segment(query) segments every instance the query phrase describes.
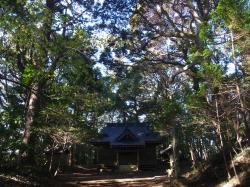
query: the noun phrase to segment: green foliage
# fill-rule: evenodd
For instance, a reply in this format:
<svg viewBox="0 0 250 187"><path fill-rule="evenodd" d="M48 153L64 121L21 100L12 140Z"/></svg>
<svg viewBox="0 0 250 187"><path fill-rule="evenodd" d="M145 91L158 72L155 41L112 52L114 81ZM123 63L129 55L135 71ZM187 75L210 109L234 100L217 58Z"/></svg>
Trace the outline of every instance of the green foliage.
<svg viewBox="0 0 250 187"><path fill-rule="evenodd" d="M250 14L249 7L249 1L247 0L242 0L238 1L232 0L220 0L215 12L213 13L213 17L215 21L219 20L223 20L230 28L234 30L238 30L239 28L248 27L250 26L248 24L250 20L249 15Z"/></svg>
<svg viewBox="0 0 250 187"><path fill-rule="evenodd" d="M205 63L203 64L202 65L200 72L199 70L198 76L204 80L207 83L208 87L212 87L212 88L220 86L222 79L224 74L223 73L222 68L220 64Z"/></svg>
<svg viewBox="0 0 250 187"><path fill-rule="evenodd" d="M198 92L193 93L189 95L188 94L187 101L187 106L190 110L194 109L195 110L197 108L202 108L204 106L206 93L207 93L207 87L203 84L204 85L200 85Z"/></svg>
<svg viewBox="0 0 250 187"><path fill-rule="evenodd" d="M36 76L37 76L38 72L35 68L34 66L29 64L29 65L26 66L22 75L22 81L24 84L28 84L32 81L33 81Z"/></svg>
<svg viewBox="0 0 250 187"><path fill-rule="evenodd" d="M201 40L201 41L205 42L209 40L209 38L210 40L212 36L212 32L211 29L212 25L206 21L203 21L200 27L199 36L199 37Z"/></svg>

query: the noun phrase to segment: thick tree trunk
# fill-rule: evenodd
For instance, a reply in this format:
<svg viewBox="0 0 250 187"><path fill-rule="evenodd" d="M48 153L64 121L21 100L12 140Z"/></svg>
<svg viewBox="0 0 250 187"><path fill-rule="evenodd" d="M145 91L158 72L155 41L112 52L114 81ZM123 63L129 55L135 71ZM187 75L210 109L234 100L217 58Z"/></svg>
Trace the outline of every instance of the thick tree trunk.
<svg viewBox="0 0 250 187"><path fill-rule="evenodd" d="M38 85L36 82L35 84L33 84L27 103L27 109L25 119L25 127L22 141L26 146L29 142L29 141L31 133L31 129L34 123L35 111L36 107L36 103L38 99L38 94L39 90Z"/></svg>

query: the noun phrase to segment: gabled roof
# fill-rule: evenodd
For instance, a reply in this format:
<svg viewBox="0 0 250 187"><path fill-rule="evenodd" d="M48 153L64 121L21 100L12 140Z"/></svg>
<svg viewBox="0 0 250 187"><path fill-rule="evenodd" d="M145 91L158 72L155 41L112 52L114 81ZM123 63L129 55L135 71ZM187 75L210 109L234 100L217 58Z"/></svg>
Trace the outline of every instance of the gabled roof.
<svg viewBox="0 0 250 187"><path fill-rule="evenodd" d="M102 144L104 143L108 144L112 147L124 147L129 146L127 147L140 146L145 146L145 144L150 143L159 143L161 142L161 138L159 134L155 132L150 128L148 124L144 123L108 123L101 131L101 135L97 138L91 141L94 145Z"/></svg>
<svg viewBox="0 0 250 187"><path fill-rule="evenodd" d="M129 142L136 141L138 139L136 135L128 128L126 128L116 139L116 141L121 142Z"/></svg>

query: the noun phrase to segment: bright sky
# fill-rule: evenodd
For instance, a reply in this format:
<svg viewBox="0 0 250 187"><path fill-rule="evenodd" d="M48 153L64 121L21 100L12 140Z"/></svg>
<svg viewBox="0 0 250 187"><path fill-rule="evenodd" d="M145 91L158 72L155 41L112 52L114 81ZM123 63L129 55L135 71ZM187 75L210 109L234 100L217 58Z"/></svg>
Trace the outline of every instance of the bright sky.
<svg viewBox="0 0 250 187"><path fill-rule="evenodd" d="M103 4L105 0L95 0L95 2L94 0L95 4L99 2L101 5Z"/></svg>

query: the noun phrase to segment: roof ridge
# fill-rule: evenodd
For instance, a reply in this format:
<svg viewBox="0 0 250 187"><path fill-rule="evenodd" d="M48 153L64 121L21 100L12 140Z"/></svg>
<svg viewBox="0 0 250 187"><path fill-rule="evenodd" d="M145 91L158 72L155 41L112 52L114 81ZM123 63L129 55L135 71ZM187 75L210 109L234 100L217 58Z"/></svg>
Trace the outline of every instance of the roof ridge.
<svg viewBox="0 0 250 187"><path fill-rule="evenodd" d="M134 140L135 139L136 139L140 138L128 128L126 127L115 139L116 141L120 141L126 136L124 135L128 135L128 134L132 136Z"/></svg>
<svg viewBox="0 0 250 187"><path fill-rule="evenodd" d="M149 123L145 122L140 123L142 122L129 122L127 123L106 123L106 126L138 126L136 125L141 126L143 125L144 126L149 126Z"/></svg>

